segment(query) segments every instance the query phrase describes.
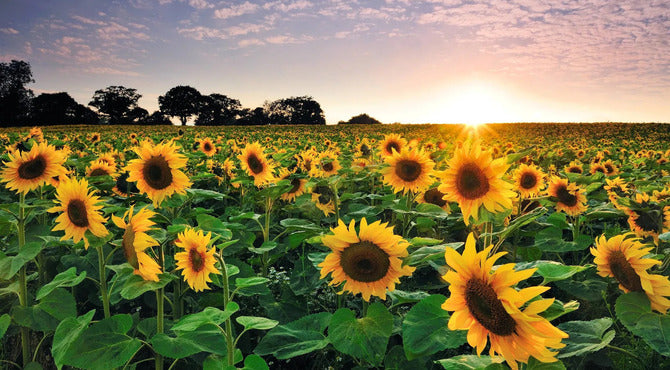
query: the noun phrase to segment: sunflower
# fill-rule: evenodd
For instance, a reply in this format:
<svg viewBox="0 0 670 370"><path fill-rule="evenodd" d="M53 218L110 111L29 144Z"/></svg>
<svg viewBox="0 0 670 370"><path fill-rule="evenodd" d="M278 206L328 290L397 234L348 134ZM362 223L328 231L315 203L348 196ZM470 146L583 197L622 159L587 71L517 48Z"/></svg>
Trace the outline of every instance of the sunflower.
<svg viewBox="0 0 670 370"><path fill-rule="evenodd" d="M579 160L575 160L571 162L564 169L566 173L571 173L582 174L583 172L583 165Z"/></svg>
<svg viewBox="0 0 670 370"><path fill-rule="evenodd" d="M432 172L435 164L423 150L403 148L399 152L395 151L390 156L386 156L384 160L388 166L382 170L384 184L390 185L395 193L402 191L404 195L407 191L419 192L427 188L433 183Z"/></svg>
<svg viewBox="0 0 670 370"><path fill-rule="evenodd" d="M241 167L246 173L254 178L254 184L257 186L261 186L270 182L273 180L273 171L274 169L269 162L264 153L264 148L257 142L246 145L242 152L238 157L241 162Z"/></svg>
<svg viewBox="0 0 670 370"><path fill-rule="evenodd" d="M101 141L101 137L100 133L96 132L94 132L89 135L88 134L87 140L88 144L95 144Z"/></svg>
<svg viewBox="0 0 670 370"><path fill-rule="evenodd" d="M554 176L551 181L548 187L547 192L553 199L556 203L556 211L563 211L567 214L573 216L579 215L587 209L585 191L584 189L573 183L568 183L568 180Z"/></svg>
<svg viewBox="0 0 670 370"><path fill-rule="evenodd" d="M199 148L203 153L210 157L216 154L217 150L216 146L214 144L211 139L207 137L201 141L200 140Z"/></svg>
<svg viewBox="0 0 670 370"><path fill-rule="evenodd" d="M603 235L596 239L595 247L590 249L594 259L599 275L605 277L614 277L619 283L620 289L627 293L632 291L645 292L651 303L651 308L663 314L667 312L670 307L670 300L664 297L670 296L670 282L667 276L652 274L647 271L650 267L661 264L661 261L650 258L644 258L654 247L646 247L631 232L608 239Z"/></svg>
<svg viewBox="0 0 670 370"><path fill-rule="evenodd" d="M462 256L452 248L446 248L445 255L446 263L452 268L442 278L449 283L450 297L441 305L445 311L454 311L449 320L448 325L449 330L468 330L467 339L469 344L476 348L478 356L484 349L490 339L490 356L501 354L512 369L518 369L518 362L528 363L530 356L542 362L555 362L557 353L550 350L564 347L560 340L569 336L555 327L548 321L539 315L553 303L554 299L537 299L525 304L550 288L536 285L518 290L512 286L530 277L536 269L531 269L516 271L513 263L501 265L492 271L493 263L507 252L497 253L488 258L492 245L477 253L473 235L469 233Z"/></svg>
<svg viewBox="0 0 670 370"><path fill-rule="evenodd" d="M292 186L287 192L281 195L281 199L291 202L295 201L296 197L304 194L307 180L302 178L297 177L291 172L284 168L281 169L279 176L279 180L289 180Z"/></svg>
<svg viewBox="0 0 670 370"><path fill-rule="evenodd" d="M372 148L370 143L367 138L363 138L357 146L356 144L355 151L355 155L358 157L366 158L367 159L371 158L374 153L373 148Z"/></svg>
<svg viewBox="0 0 670 370"><path fill-rule="evenodd" d="M654 204L649 210L636 210L629 208L624 208L624 212L629 216L627 220L630 228L639 238L652 237L656 243L658 240L659 234L663 233L666 229L670 228L670 223L666 214L662 208Z"/></svg>
<svg viewBox="0 0 670 370"><path fill-rule="evenodd" d="M660 190L654 190L651 197L650 198L651 201L660 203L664 203L670 201L670 187L666 186L664 189Z"/></svg>
<svg viewBox="0 0 670 370"><path fill-rule="evenodd" d="M489 152L482 151L479 142L468 142L455 151L454 157L449 161L449 168L443 172L442 182L438 189L445 194L445 200L457 202L461 208L466 225L469 224L470 215L476 221L478 220L479 210L482 205L491 213L497 212L512 208L512 200L517 195L511 190L512 186L501 178L509 166L504 158L493 160Z"/></svg>
<svg viewBox="0 0 670 370"><path fill-rule="evenodd" d="M427 203L435 205L439 207L448 212L450 211L449 201L448 203L444 198L445 194L440 191L437 187L419 193L416 199L418 203Z"/></svg>
<svg viewBox="0 0 670 370"><path fill-rule="evenodd" d="M529 198L538 195L541 189L545 186L544 179L545 175L537 166L530 164L532 165L521 164L514 174L514 179L516 188L520 193L523 198Z"/></svg>
<svg viewBox="0 0 670 370"><path fill-rule="evenodd" d="M312 150L305 150L294 157L297 159L297 164L300 169L305 173L311 173L313 165L317 156L316 152Z"/></svg>
<svg viewBox="0 0 670 370"><path fill-rule="evenodd" d="M156 213L145 208L134 214L134 206L131 206L121 219L113 214L111 217L114 224L119 228L124 229L124 233L122 237L122 245L126 259L130 265L134 268L134 274L141 276L144 280L159 281L158 275L162 272L159 264L144 251L158 245L157 241L145 232L153 229L152 227L155 223L151 219ZM128 223L123 219L128 218Z"/></svg>
<svg viewBox="0 0 670 370"><path fill-rule="evenodd" d="M311 197L317 208L318 208L327 216L332 213L335 213L334 198L335 195L329 186L320 185L315 187L312 191Z"/></svg>
<svg viewBox="0 0 670 370"><path fill-rule="evenodd" d="M9 162L3 162L5 167L0 174L0 182L6 182L7 188L24 194L50 181L52 178L66 173L65 169L62 165L65 159L62 154L52 146L43 142L33 146L29 151L9 153Z"/></svg>
<svg viewBox="0 0 670 370"><path fill-rule="evenodd" d="M212 281L209 276L210 273L221 274L215 267L216 258L214 256L215 248L206 249L211 239L211 233L204 234L202 230L197 230L188 228L179 234L175 244L179 247L185 250L175 254L175 259L178 270L182 268L182 275L191 288L196 292L208 289L207 283Z"/></svg>
<svg viewBox="0 0 670 370"><path fill-rule="evenodd" d="M614 176L618 174L619 170L617 166L615 165L611 159L608 159L608 160L604 162L601 164L605 170L605 174L608 176Z"/></svg>
<svg viewBox="0 0 670 370"><path fill-rule="evenodd" d="M344 284L343 291L348 291L355 295L361 293L364 300L369 302L371 296L376 296L386 300L386 291L393 291L401 276L410 276L416 268L403 265L402 257L408 257L407 248L409 244L401 237L393 233L393 227L387 227L387 223L374 222L369 225L364 217L360 223L360 230L357 235L355 228L355 220L351 220L348 229L342 220L338 220L338 226L330 229L334 234L324 236L321 241L332 250L318 266L321 268L320 277L324 279L330 272L333 279L329 284L336 285Z"/></svg>
<svg viewBox="0 0 670 370"><path fill-rule="evenodd" d="M330 151L325 151L317 157L316 166L312 165L312 170L310 174L313 177L329 177L336 174L342 168L340 164L337 156L334 152Z"/></svg>
<svg viewBox="0 0 670 370"><path fill-rule="evenodd" d="M618 177L613 179L606 179L606 184L604 187L612 204L618 209L623 209L624 207L619 204L618 200L622 197L627 197L630 190L627 183L622 178Z"/></svg>
<svg viewBox="0 0 670 370"><path fill-rule="evenodd" d="M592 162L590 166L589 172L592 174L595 174L599 172L604 174L606 173L606 169L601 163L597 162Z"/></svg>
<svg viewBox="0 0 670 370"><path fill-rule="evenodd" d="M66 240L72 238L75 243L79 242L83 237L86 250L89 244L85 234L87 230L97 237L102 237L108 234L108 230L104 226L105 219L101 214L100 210L103 206L97 204L100 203L100 198L89 192L87 179L78 180L63 178L56 190L56 196L58 205L46 210L49 212L63 212L55 219L56 223L52 231L63 230L65 234L60 240Z"/></svg>
<svg viewBox="0 0 670 370"><path fill-rule="evenodd" d="M401 137L401 135L392 133L385 136L384 140L380 144L380 149L382 156L386 157L392 155L394 150L398 152L404 147L407 146L407 140Z"/></svg>
<svg viewBox="0 0 670 370"><path fill-rule="evenodd" d="M124 172L117 175L115 179L115 185L112 189L113 192L122 197L127 197L132 194L139 193L139 190L135 184L127 181L129 176L129 172Z"/></svg>
<svg viewBox="0 0 670 370"><path fill-rule="evenodd" d="M97 161L105 162L109 165L113 167L116 167L117 158L121 158L121 154L115 151L111 152L107 152L99 155Z"/></svg>
<svg viewBox="0 0 670 370"><path fill-rule="evenodd" d="M185 166L187 162L187 158L178 152L178 148L172 141L155 145L145 141L140 148L134 150L138 154L139 158L130 161L126 168L130 175L126 181L137 182L137 187L141 193L146 193L153 202L155 206L159 206L162 201L175 193L184 194L191 183L187 176L179 169Z"/></svg>
<svg viewBox="0 0 670 370"><path fill-rule="evenodd" d="M109 164L105 161L97 160L91 163L86 169L86 176L89 177L106 176L110 176L114 177L116 173L115 167Z"/></svg>
<svg viewBox="0 0 670 370"><path fill-rule="evenodd" d="M350 164L352 169L356 172L360 172L368 168L371 164L371 163L368 159L361 157L355 157Z"/></svg>

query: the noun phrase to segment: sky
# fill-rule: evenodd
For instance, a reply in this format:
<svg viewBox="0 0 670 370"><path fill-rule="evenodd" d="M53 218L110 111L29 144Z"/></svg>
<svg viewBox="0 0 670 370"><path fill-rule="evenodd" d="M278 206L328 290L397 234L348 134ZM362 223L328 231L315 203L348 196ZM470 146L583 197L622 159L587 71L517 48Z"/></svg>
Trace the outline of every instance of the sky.
<svg viewBox="0 0 670 370"><path fill-rule="evenodd" d="M0 63L15 59L29 62L36 82L28 85L36 94L65 91L86 106L96 90L115 84L136 89L142 96L138 104L150 112L158 109L158 97L177 85L190 85L204 94L219 93L239 100L244 107L253 108L275 99L308 95L320 103L329 124L365 113L385 123L577 122L670 122L670 1L563 0L559 1L529 0L438 0L416 1L405 0L347 1L342 0L238 1L202 0L59 1L1 0L0 5Z"/></svg>

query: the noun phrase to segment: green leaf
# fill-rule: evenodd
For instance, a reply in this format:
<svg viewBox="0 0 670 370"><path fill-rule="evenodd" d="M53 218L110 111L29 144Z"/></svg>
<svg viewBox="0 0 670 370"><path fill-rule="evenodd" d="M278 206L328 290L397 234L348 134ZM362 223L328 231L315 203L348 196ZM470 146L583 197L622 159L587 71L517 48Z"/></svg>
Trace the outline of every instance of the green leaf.
<svg viewBox="0 0 670 370"><path fill-rule="evenodd" d="M6 256L5 254L0 252L0 280L9 280L27 263L37 256L43 248L44 243L40 242L29 242L23 246L17 255L10 257Z"/></svg>
<svg viewBox="0 0 670 370"><path fill-rule="evenodd" d="M407 314L404 319L402 326L402 335L405 354L408 360L429 355L448 348L457 348L466 342L466 331L453 331L446 328L450 317L449 313L441 308L446 299L444 295L436 294L428 297L416 304Z"/></svg>
<svg viewBox="0 0 670 370"><path fill-rule="evenodd" d="M385 370L408 370L425 369L428 367L425 366L426 358L422 358L411 360L411 361L406 358L402 345L395 345L388 351L385 357L383 365Z"/></svg>
<svg viewBox="0 0 670 370"><path fill-rule="evenodd" d="M569 266L555 261L539 260L527 263L520 263L515 266L515 270L522 270L530 268L537 268L536 273L544 278L543 285L550 282L568 279L575 274L590 268L594 266L590 265L584 266Z"/></svg>
<svg viewBox="0 0 670 370"><path fill-rule="evenodd" d="M187 194L193 196L193 201L196 202L203 200L208 200L212 199L219 200L223 200L225 196L224 194L214 191L210 190L200 189L191 188L186 190Z"/></svg>
<svg viewBox="0 0 670 370"><path fill-rule="evenodd" d="M46 312L55 318L61 320L70 317L76 317L76 303L74 297L67 290L60 288L55 288L54 290L40 300L40 303L36 305L36 307Z"/></svg>
<svg viewBox="0 0 670 370"><path fill-rule="evenodd" d="M406 259L405 263L413 266L421 264L433 260L444 259L445 252L446 248L458 249L465 244L461 242L457 242L455 243L450 243L430 246L426 246L419 248L411 253Z"/></svg>
<svg viewBox="0 0 670 370"><path fill-rule="evenodd" d="M356 319L354 312L346 308L341 308L334 313L331 319L328 330L329 334L328 338L335 348L341 352L348 354L356 358L365 360L374 365L379 365L383 360L386 350L387 344L393 329L393 315L389 313L384 305L377 301L369 306L366 316L360 319Z"/></svg>
<svg viewBox="0 0 670 370"><path fill-rule="evenodd" d="M656 351L665 356L670 356L670 316L666 315L662 315L652 311L648 297L643 292L631 292L618 297L615 306L615 310L617 317L631 333L641 338L652 348Z"/></svg>
<svg viewBox="0 0 670 370"><path fill-rule="evenodd" d="M260 355L267 355L271 354L278 359L283 360L306 354L323 348L327 346L329 342L323 333L331 320L332 314L326 312L322 312L305 316L295 321L282 325L277 326L269 331L261 340L254 352Z"/></svg>
<svg viewBox="0 0 670 370"><path fill-rule="evenodd" d="M149 291L153 291L162 288L170 282L177 279L177 277L168 273L159 274L159 282L144 280L141 276L133 275L126 280L120 293L124 299L131 300L136 298Z"/></svg>
<svg viewBox="0 0 670 370"><path fill-rule="evenodd" d="M246 278L236 278L235 280L235 284L237 288L242 289L260 285L267 284L269 281L269 279L264 277L248 277Z"/></svg>
<svg viewBox="0 0 670 370"><path fill-rule="evenodd" d="M278 325L278 321L269 319L264 317L246 316L240 316L235 319L239 324L243 326L245 331L253 329L262 330L269 330Z"/></svg>
<svg viewBox="0 0 670 370"><path fill-rule="evenodd" d="M394 291L390 291L386 294L391 298L392 302L391 307L394 307L398 305L410 303L416 303L429 296L429 294L423 291L407 292L402 290L396 289Z"/></svg>
<svg viewBox="0 0 670 370"><path fill-rule="evenodd" d="M257 355L252 354L252 355L247 356L244 360L244 365L243 370L269 370L269 367L263 358Z"/></svg>
<svg viewBox="0 0 670 370"><path fill-rule="evenodd" d="M198 214L196 218L198 225L202 230L206 231L210 231L218 234L225 239L232 239L232 233L224 224L221 220L213 216L206 214Z"/></svg>
<svg viewBox="0 0 670 370"><path fill-rule="evenodd" d="M409 240L410 245L415 246L426 246L435 245L440 243L444 240L439 239L420 237L415 237Z"/></svg>
<svg viewBox="0 0 670 370"><path fill-rule="evenodd" d="M8 314L3 314L0 318L0 339L2 339L8 328L10 324L11 320L11 316Z"/></svg>
<svg viewBox="0 0 670 370"><path fill-rule="evenodd" d="M312 263L308 261L306 257L302 255L295 264L290 276L289 286L296 295L308 294L315 291L324 282L320 278L319 270L314 267Z"/></svg>
<svg viewBox="0 0 670 370"><path fill-rule="evenodd" d="M76 267L72 267L67 270L56 275L52 281L45 285L40 288L36 296L36 299L40 299L47 295L56 288L61 287L70 287L75 286L82 282L86 277L86 271L84 271L79 275L76 274Z"/></svg>
<svg viewBox="0 0 670 370"><path fill-rule="evenodd" d="M559 324L557 327L567 333L570 337L563 339L563 343L567 345L562 349L557 357L562 358L585 355L585 354L598 351L607 346L615 338L615 330L606 331L613 323L612 318L601 318L589 321L572 321Z"/></svg>
<svg viewBox="0 0 670 370"><path fill-rule="evenodd" d="M153 349L158 353L166 357L177 359L184 358L203 351L204 349L197 343L186 338L180 337L173 338L164 333L159 333L152 337L150 341Z"/></svg>
<svg viewBox="0 0 670 370"><path fill-rule="evenodd" d="M291 218L287 218L280 221L280 225L286 228L288 232L297 231L302 231L311 232L311 234L323 232L323 228L308 220L302 219Z"/></svg>
<svg viewBox="0 0 670 370"><path fill-rule="evenodd" d="M507 368L502 363L503 359L500 357L493 358L489 356L464 355L460 355L448 359L444 359L436 361L438 363L445 369L450 370L477 370L481 369L492 370L503 370Z"/></svg>
<svg viewBox="0 0 670 370"><path fill-rule="evenodd" d="M248 250L254 253L259 254L263 254L270 251L274 249L278 246L278 243L274 241L269 240L263 242L260 247L257 248L253 247L248 247Z"/></svg>
<svg viewBox="0 0 670 370"><path fill-rule="evenodd" d="M576 310L580 307L580 303L574 300L564 303L562 301L555 299L551 306L544 311L539 314L549 321L551 321L559 317Z"/></svg>
<svg viewBox="0 0 670 370"><path fill-rule="evenodd" d="M81 334L77 339L69 348L63 360L63 364L77 367L91 369L107 369L124 365L135 353L142 346L142 342L138 339L130 337L125 333L131 328L133 321L131 315L115 315L92 325Z"/></svg>
<svg viewBox="0 0 670 370"><path fill-rule="evenodd" d="M88 326L96 311L92 310L83 315L75 318L67 318L61 322L56 329L51 350L56 366L60 369L64 364L64 358L67 352L73 344L80 336Z"/></svg>
<svg viewBox="0 0 670 370"><path fill-rule="evenodd" d="M525 368L527 370L565 370L566 368L562 361L546 362L542 362L538 360L533 357L530 357L528 362Z"/></svg>
<svg viewBox="0 0 670 370"><path fill-rule="evenodd" d="M214 324L209 323L203 325L192 331L182 332L180 331L176 332L178 337L198 344L201 348L202 351L216 354L224 356L227 354L227 348L225 336L223 334L220 327ZM241 361L241 356L239 360Z"/></svg>
<svg viewBox="0 0 670 370"><path fill-rule="evenodd" d="M194 330L203 325L208 324L220 325L233 314L239 310L239 305L234 302L229 302L225 311L219 309L214 307L207 307L203 310L197 313L188 315L181 318L177 323L172 326L171 330L178 332L186 332Z"/></svg>

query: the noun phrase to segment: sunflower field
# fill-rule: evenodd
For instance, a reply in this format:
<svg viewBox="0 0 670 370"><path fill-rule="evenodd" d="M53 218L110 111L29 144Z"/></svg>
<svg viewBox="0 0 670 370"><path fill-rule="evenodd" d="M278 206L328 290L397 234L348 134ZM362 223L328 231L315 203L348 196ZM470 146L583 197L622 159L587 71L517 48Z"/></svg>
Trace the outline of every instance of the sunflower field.
<svg viewBox="0 0 670 370"><path fill-rule="evenodd" d="M16 128L0 132L4 149L0 169L0 358L1 368L52 369L367 369L627 369L670 368L670 124L504 124L474 127L450 125L204 127L87 126Z"/></svg>

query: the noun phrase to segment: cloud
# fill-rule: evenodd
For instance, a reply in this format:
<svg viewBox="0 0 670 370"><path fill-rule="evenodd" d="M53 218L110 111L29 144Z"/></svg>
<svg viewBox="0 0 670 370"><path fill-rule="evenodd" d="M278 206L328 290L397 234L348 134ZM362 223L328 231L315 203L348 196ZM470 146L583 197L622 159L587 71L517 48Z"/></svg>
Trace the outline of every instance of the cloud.
<svg viewBox="0 0 670 370"><path fill-rule="evenodd" d="M259 5L255 4L245 1L244 3L237 5L233 5L229 7L225 8L217 9L214 13L214 17L220 19L225 19L242 15L254 13L260 8Z"/></svg>
<svg viewBox="0 0 670 370"><path fill-rule="evenodd" d="M196 9L202 10L203 9L213 8L215 6L214 5L209 3L205 0L188 0L188 4L192 7Z"/></svg>
<svg viewBox="0 0 670 370"><path fill-rule="evenodd" d="M277 1L269 2L263 5L263 8L267 10L274 9L286 13L291 12L297 10L303 10L315 6L309 1L303 0L294 1L289 3L285 3L282 1Z"/></svg>
<svg viewBox="0 0 670 370"><path fill-rule="evenodd" d="M259 46L266 45L264 44L266 43L261 40L254 38L250 39L246 39L238 41L238 46L240 47Z"/></svg>
<svg viewBox="0 0 670 370"><path fill-rule="evenodd" d="M268 43L273 44L298 44L306 42L313 40L313 38L309 36L304 36L300 38L296 38L292 36L288 35L278 35L276 36L272 36L265 39Z"/></svg>
<svg viewBox="0 0 670 370"><path fill-rule="evenodd" d="M0 28L0 33L2 33L10 35L14 35L19 34L19 31L13 28L9 27L10 28Z"/></svg>
<svg viewBox="0 0 670 370"><path fill-rule="evenodd" d="M225 28L218 28L199 26L187 28L180 28L176 31L183 36L197 40L212 39L229 39L236 36L241 36L253 33L257 33L271 29L270 25L264 24L243 23L238 25Z"/></svg>
<svg viewBox="0 0 670 370"><path fill-rule="evenodd" d="M83 70L86 73L94 74L113 75L117 75L129 77L137 77L142 75L134 71L122 70L109 67L90 67Z"/></svg>

